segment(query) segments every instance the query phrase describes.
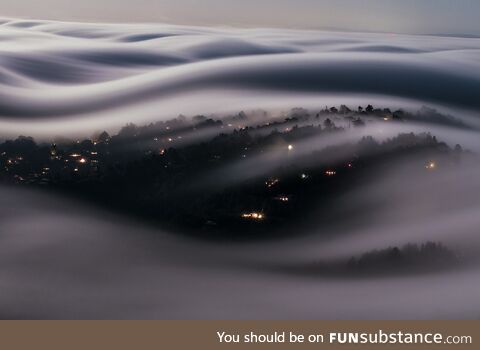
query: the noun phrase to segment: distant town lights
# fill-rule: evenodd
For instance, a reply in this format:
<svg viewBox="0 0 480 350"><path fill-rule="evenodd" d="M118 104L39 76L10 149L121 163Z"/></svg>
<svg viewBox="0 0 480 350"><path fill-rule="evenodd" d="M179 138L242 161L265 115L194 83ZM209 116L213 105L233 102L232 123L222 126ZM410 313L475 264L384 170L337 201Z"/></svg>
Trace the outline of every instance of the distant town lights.
<svg viewBox="0 0 480 350"><path fill-rule="evenodd" d="M241 216L242 218L256 220L260 221L264 219L265 217L263 213L253 212L249 213L243 213Z"/></svg>
<svg viewBox="0 0 480 350"><path fill-rule="evenodd" d="M265 183L268 188L270 188L278 184L279 183L279 179L275 178L270 178L272 179L268 179Z"/></svg>

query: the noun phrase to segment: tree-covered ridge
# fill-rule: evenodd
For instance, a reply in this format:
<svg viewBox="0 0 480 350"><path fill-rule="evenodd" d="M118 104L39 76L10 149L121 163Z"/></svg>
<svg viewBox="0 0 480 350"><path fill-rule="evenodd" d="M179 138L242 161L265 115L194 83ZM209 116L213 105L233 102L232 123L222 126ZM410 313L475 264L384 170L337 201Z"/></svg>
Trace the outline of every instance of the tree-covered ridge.
<svg viewBox="0 0 480 350"><path fill-rule="evenodd" d="M23 136L0 145L0 177L3 182L26 186L35 186L73 194L117 210L123 210L163 224L181 228L198 235L247 236L252 233L276 234L278 229L297 224L302 217L307 217L314 208L329 208L333 200L349 189L362 184L366 177L377 176L384 167L400 159L414 157L418 165L415 176L429 176L430 173L458 165L465 153L458 144L454 150L428 133L401 133L382 141L368 135L356 140L349 139L300 152L301 145L345 135L372 123L402 123L419 115L368 106L354 111L345 106L324 109L316 113L301 109L294 109L285 116L269 118L261 111L248 116L244 113L220 119L198 116L191 119L182 117L141 127L131 124L124 127L115 136L103 131L90 139L72 141L58 140L51 144L38 144L31 138ZM276 161L262 171L250 176L242 174L244 170L261 168L270 162L270 154L275 154Z"/></svg>

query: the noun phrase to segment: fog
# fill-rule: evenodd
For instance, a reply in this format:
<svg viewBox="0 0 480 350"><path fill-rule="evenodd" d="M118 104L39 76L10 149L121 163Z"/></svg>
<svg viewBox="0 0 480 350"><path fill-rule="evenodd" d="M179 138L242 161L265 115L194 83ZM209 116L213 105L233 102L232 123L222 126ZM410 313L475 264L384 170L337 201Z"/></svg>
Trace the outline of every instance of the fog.
<svg viewBox="0 0 480 350"><path fill-rule="evenodd" d="M359 31L382 31L412 33L435 33L480 34L480 30L476 16L480 8L476 0L464 0L460 2L448 0L419 0L415 1L375 0L364 0L360 2L353 0L259 0L255 1L205 0L200 3L195 0L140 0L134 3L124 0L104 0L100 1L86 0L78 3L67 0L45 0L41 3L33 0L3 0L0 6L0 12L4 15L77 21L138 22L150 22L166 21L173 23L183 23L209 25L248 26L266 26L312 28L338 28ZM272 17L272 9L276 10Z"/></svg>
<svg viewBox="0 0 480 350"><path fill-rule="evenodd" d="M243 159L232 162L228 165L216 170L211 174L199 178L198 183L194 183L193 187L205 185L220 187L225 187L251 179L260 179L270 174L276 169L294 164L297 170L300 164L304 168L320 163L327 164L336 163L341 161L348 162L351 157L350 152L348 155L333 152L322 155L321 159L312 155L316 151L320 151L332 146L353 145L359 142L362 138L372 136L377 142L383 142L400 134L411 133L417 134L430 133L446 143L452 148L459 143L471 151L480 152L480 143L478 130L444 126L432 123L408 122L391 122L386 123L373 120L368 121L366 126L359 128L350 128L344 120L334 120L337 126L346 128L340 132L323 135L317 135L305 138L292 144L293 150L288 150L287 144L264 150L259 154L248 155Z"/></svg>
<svg viewBox="0 0 480 350"><path fill-rule="evenodd" d="M346 104L375 102L379 106L394 100L397 107L427 104L468 114L479 109L480 78L477 59L480 43L479 39L423 36L326 32L271 29L221 29L165 25L140 25L86 24L44 21L10 20L0 25L0 84L0 124L4 133L13 134L20 132L46 137L54 133L87 133L101 129L115 130L129 122L141 123L174 117L179 114L224 113L249 108L284 108L309 105L317 108L330 103L332 96Z"/></svg>
<svg viewBox="0 0 480 350"><path fill-rule="evenodd" d="M252 155L202 176L193 186L231 186L253 178L259 180L279 167L297 162L298 169L321 162L348 160L339 152L322 159L311 157L313 152L337 145L354 144L366 136L373 136L379 143L402 133L430 133L453 148L459 142L468 152L459 162L435 172L424 171L425 161L420 154L410 154L375 172L341 194L326 207L313 207L308 218L281 238L236 242L204 241L183 236L162 226L151 226L133 218L51 192L16 187L0 187L0 318L102 319L444 319L480 317L479 225L480 193L479 139L480 81L479 40L468 38L260 29L256 30L157 25L89 24L5 19L0 27L0 137L26 135L49 139L57 135L83 135L103 129L116 130L126 124L165 120L183 114L227 115L245 109L263 108L268 112L261 124L274 120L291 107L317 109L335 105L367 105L414 110L425 104L454 115L462 123L449 125L435 119L397 121L367 120L366 126L303 139L293 144L293 149L273 148L259 155ZM355 276L315 273L303 268L319 261L334 262L375 250L412 243L420 245L428 241L441 242L457 256L460 263L450 268L400 274ZM214 136L216 131L209 129L184 136L193 142Z"/></svg>
<svg viewBox="0 0 480 350"><path fill-rule="evenodd" d="M478 318L480 314L478 295L480 291L478 256L480 241L476 228L479 224L480 190L477 179L480 174L478 164L461 163L463 167L432 175L411 177L418 165L414 157L378 174L334 201L331 207L340 210L345 220L320 221L306 229L301 225L285 239L236 243L207 242L183 237L164 229L147 226L131 219L68 199L40 192L2 187L0 199L1 213L0 234L1 318L94 319L100 318L141 319L269 318L304 319L398 319L402 318L425 319ZM351 276L302 273L302 267L320 261L334 261L377 249L427 241L442 242L459 256L462 263L449 269L419 273L413 270L406 274Z"/></svg>

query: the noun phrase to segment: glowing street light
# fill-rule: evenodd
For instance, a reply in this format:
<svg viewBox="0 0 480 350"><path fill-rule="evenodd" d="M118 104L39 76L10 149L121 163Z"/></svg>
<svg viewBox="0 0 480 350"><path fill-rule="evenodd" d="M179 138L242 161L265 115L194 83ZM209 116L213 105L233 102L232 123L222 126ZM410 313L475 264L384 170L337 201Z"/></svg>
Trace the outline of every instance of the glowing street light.
<svg viewBox="0 0 480 350"><path fill-rule="evenodd" d="M430 162L424 167L428 170L434 170L436 167L436 163L433 161Z"/></svg>

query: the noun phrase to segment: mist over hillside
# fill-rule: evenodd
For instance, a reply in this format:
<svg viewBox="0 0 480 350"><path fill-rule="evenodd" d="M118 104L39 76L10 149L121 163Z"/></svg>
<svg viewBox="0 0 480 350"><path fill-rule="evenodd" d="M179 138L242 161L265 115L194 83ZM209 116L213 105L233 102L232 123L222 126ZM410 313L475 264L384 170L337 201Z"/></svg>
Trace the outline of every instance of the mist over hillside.
<svg viewBox="0 0 480 350"><path fill-rule="evenodd" d="M430 319L477 318L480 314L479 293L480 127L480 41L476 38L262 29L209 28L155 24L90 24L47 21L3 19L0 25L0 318L93 319L300 319Z"/></svg>

